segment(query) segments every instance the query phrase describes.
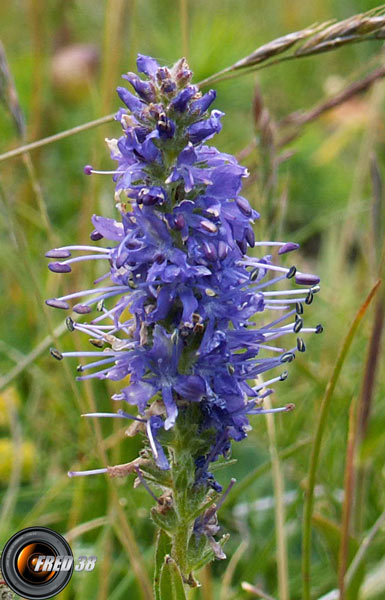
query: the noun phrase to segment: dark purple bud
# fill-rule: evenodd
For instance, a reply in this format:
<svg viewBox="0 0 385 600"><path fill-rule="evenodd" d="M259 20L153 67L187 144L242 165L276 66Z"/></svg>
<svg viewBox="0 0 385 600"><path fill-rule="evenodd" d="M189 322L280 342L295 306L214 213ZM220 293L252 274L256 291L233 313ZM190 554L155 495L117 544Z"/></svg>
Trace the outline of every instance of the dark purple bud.
<svg viewBox="0 0 385 600"><path fill-rule="evenodd" d="M154 58L143 55L138 53L136 64L139 72L146 74L148 76L155 76L159 68L159 64Z"/></svg>
<svg viewBox="0 0 385 600"><path fill-rule="evenodd" d="M71 267L68 265L63 263L57 262L53 262L55 263L50 263L49 262L48 267L52 272L57 273L67 273L71 272Z"/></svg>
<svg viewBox="0 0 385 600"><path fill-rule="evenodd" d="M161 84L161 92L164 94L171 94L175 91L177 87L175 82L170 79L166 80Z"/></svg>
<svg viewBox="0 0 385 600"><path fill-rule="evenodd" d="M252 249L255 245L255 235L253 229L250 227L248 227L246 231L245 237L247 242Z"/></svg>
<svg viewBox="0 0 385 600"><path fill-rule="evenodd" d="M68 310L70 307L68 303L62 300L54 299L47 299L45 302L45 304L51 307L56 308L62 309L64 310Z"/></svg>
<svg viewBox="0 0 385 600"><path fill-rule="evenodd" d="M97 231L95 229L90 235L90 239L93 241L98 241L102 239L103 239L103 235Z"/></svg>
<svg viewBox="0 0 385 600"><path fill-rule="evenodd" d="M224 260L228 254L229 248L228 246L224 241L220 240L218 244L218 255L220 260Z"/></svg>
<svg viewBox="0 0 385 600"><path fill-rule="evenodd" d="M180 213L174 217L174 228L177 230L182 230L185 226L185 219L183 215L183 214Z"/></svg>
<svg viewBox="0 0 385 600"><path fill-rule="evenodd" d="M77 313L78 314L87 314L91 312L92 312L92 310L90 306L81 304L77 304L73 307L73 311Z"/></svg>
<svg viewBox="0 0 385 600"><path fill-rule="evenodd" d="M189 102L193 96L197 93L198 89L196 86L188 86L181 91L172 101L170 106L175 110L181 113L185 111Z"/></svg>
<svg viewBox="0 0 385 600"><path fill-rule="evenodd" d="M214 110L209 118L194 123L188 128L188 132L190 141L194 144L198 144L204 140L209 139L221 131L222 126L221 125L220 120L224 113L220 111Z"/></svg>
<svg viewBox="0 0 385 600"><path fill-rule="evenodd" d="M117 92L120 98L126 105L131 112L141 112L145 106L143 102L125 88L119 86L117 89Z"/></svg>
<svg viewBox="0 0 385 600"><path fill-rule="evenodd" d="M167 67L163 66L158 68L156 73L157 79L160 81L158 82L162 82L171 78L171 73L169 69Z"/></svg>
<svg viewBox="0 0 385 600"><path fill-rule="evenodd" d="M190 111L197 114L201 115L206 112L216 97L216 91L211 89L199 99L193 102L191 105Z"/></svg>
<svg viewBox="0 0 385 600"><path fill-rule="evenodd" d="M319 283L320 282L320 278L319 277L312 274L302 273L296 273L295 280L297 284L302 285L314 285Z"/></svg>
<svg viewBox="0 0 385 600"><path fill-rule="evenodd" d="M239 196L237 197L236 197L235 201L239 209L245 216L250 217L252 213L252 210L249 203L247 199Z"/></svg>
<svg viewBox="0 0 385 600"><path fill-rule="evenodd" d="M131 84L137 93L144 101L149 102L155 102L156 97L155 90L154 86L152 82L142 81L135 73L129 72L121 77L125 78Z"/></svg>
<svg viewBox="0 0 385 600"><path fill-rule="evenodd" d="M93 167L90 165L85 165L83 170L86 175L91 175L93 170Z"/></svg>
<svg viewBox="0 0 385 600"><path fill-rule="evenodd" d="M207 241L203 242L203 247L204 253L206 258L211 261L215 261L217 258L217 251L215 245L211 242L205 242Z"/></svg>
<svg viewBox="0 0 385 600"><path fill-rule="evenodd" d="M50 258L54 258L61 259L70 257L71 255L70 251L66 249L62 249L58 248L60 249L53 249L49 251L45 254L45 257Z"/></svg>
<svg viewBox="0 0 385 600"><path fill-rule="evenodd" d="M299 244L291 242L288 242L280 247L278 253L280 255L297 250L300 247Z"/></svg>
<svg viewBox="0 0 385 600"><path fill-rule="evenodd" d="M240 240L242 241L237 241L237 244L240 249L242 253L242 254L246 254L247 250L247 244L246 240Z"/></svg>
<svg viewBox="0 0 385 600"><path fill-rule="evenodd" d="M165 257L164 254L160 253L157 253L154 257L155 262L157 262L159 264L163 263L165 261Z"/></svg>

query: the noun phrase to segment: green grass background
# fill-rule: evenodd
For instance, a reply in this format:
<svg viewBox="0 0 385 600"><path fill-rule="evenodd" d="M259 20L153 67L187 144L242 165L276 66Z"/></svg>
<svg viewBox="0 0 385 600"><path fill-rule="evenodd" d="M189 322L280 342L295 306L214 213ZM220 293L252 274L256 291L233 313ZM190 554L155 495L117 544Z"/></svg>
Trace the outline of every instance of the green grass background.
<svg viewBox="0 0 385 600"><path fill-rule="evenodd" d="M143 570L151 575L155 532L147 514L153 500L140 488L134 490L132 478L117 481L112 489L103 477L67 479L66 471L74 466L97 469L101 459L95 429L78 415L94 403L100 410L109 410L112 387L103 382L74 384L76 362L58 363L36 347L63 321L63 312L46 310L42 299L89 285L95 276L93 267L77 267L69 277L48 273L44 252L54 245L85 242L91 229L89 217L95 212L114 216L113 188L109 178L84 177L82 168L85 163L111 168L103 138L120 135L113 122L36 150L30 155L36 175L33 183L21 158L0 163L1 204L0 237L0 374L7 383L0 393L0 490L2 501L0 548L18 528L41 524L69 534L75 555L98 555L95 572L74 575L70 584L60 595L61 600L117 600L142 598L132 567L129 542L119 520L124 512ZM0 3L0 34L26 119L29 142L112 112L120 106L114 91L124 71L135 70L135 53L150 54L169 65L186 52L197 82L237 60L265 42L308 25L333 18L341 19L377 5L367 0L290 0L190 0L185 3L172 0L77 0L10 0ZM274 418L277 451L313 439L321 399L332 372L339 349L357 310L378 276L384 222L376 214L370 168L375 162L382 173L384 165L384 84L381 80L372 90L312 124L287 149L291 155L280 167L272 202L281 209L287 197L285 213L279 224L263 219L268 207L258 179L265 152L261 146L244 160L253 175L244 193L261 213L258 235L268 235L272 228L283 238L301 242L303 249L296 259L302 270L315 270L322 278L322 290L306 313L306 323L324 323L325 334L307 339L308 351L291 365L289 380L277 387L274 404L296 403L296 411ZM260 136L253 121L252 106L256 81L273 120L278 121L293 111L308 108L382 62L381 42L371 42L292 62L218 84L216 107L227 113L215 145L225 152L237 153ZM313 599L337 587L338 558L341 530L343 490L350 404L359 398L374 314L371 307L356 335L332 399L319 462L311 563ZM254 584L279 599L273 481L270 467L239 495L235 486L232 499L221 510L222 530L232 532L227 547L228 561L218 562L201 574L202 588L192 593L194 600L251 598L241 587L242 580ZM353 507L351 549L353 554L384 508L385 388L383 361L380 357L368 431L355 461L365 471L361 497ZM305 486L311 445L307 442L279 464L284 482L289 595L292 600L301 599L301 533ZM240 481L255 468L270 461L269 440L265 417L254 418L253 430L242 444L234 444L233 457L239 461L217 475L225 485L232 475ZM359 579L348 597L377 600L385 597L384 528L370 544ZM75 70L66 82L62 70L53 72L56 57L63 45L90 44L100 56L100 64L89 77L77 78ZM141 440L126 438L121 425L105 421L100 424L110 465L136 458ZM20 145L9 112L0 108L0 153ZM88 343L80 335L65 332L52 344L67 350ZM14 378L12 374L21 360L26 365ZM35 360L27 357L36 350Z"/></svg>

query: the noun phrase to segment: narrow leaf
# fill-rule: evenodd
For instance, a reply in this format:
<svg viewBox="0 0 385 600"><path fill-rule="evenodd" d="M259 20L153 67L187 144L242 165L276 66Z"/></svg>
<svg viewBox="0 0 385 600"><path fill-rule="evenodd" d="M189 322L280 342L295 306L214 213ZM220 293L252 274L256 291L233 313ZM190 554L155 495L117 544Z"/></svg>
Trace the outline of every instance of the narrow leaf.
<svg viewBox="0 0 385 600"><path fill-rule="evenodd" d="M326 388L324 396L321 405L310 461L308 483L305 498L303 525L302 562L303 596L303 600L310 600L310 571L312 516L313 511L315 482L322 440L325 429L331 401L339 376L357 330L368 308L382 281L378 280L373 287L362 305L355 316L344 341L338 356L330 379Z"/></svg>
<svg viewBox="0 0 385 600"><path fill-rule="evenodd" d="M186 595L184 589L183 581L179 570L172 556L166 555L160 577L160 593L159 600L186 600Z"/></svg>
<svg viewBox="0 0 385 600"><path fill-rule="evenodd" d="M165 557L170 552L171 548L171 542L170 538L164 530L159 529L157 534L156 543L155 555L154 578L154 588L155 600L160 600L160 588L159 590L161 572Z"/></svg>

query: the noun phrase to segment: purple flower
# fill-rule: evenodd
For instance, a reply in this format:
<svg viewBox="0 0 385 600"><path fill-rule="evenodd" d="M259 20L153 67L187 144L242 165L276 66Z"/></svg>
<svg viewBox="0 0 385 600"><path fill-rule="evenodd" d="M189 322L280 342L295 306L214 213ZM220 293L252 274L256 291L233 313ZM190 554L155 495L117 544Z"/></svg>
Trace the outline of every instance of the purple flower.
<svg viewBox="0 0 385 600"><path fill-rule="evenodd" d="M181 59L173 68L160 67L155 59L139 55L137 63L139 71L148 77L144 81L131 72L125 75L137 95L119 87L117 93L128 109L121 109L116 116L123 129L120 139L107 141L117 168L110 173L115 183L119 214L117 220L93 215L92 245L57 248L46 254L55 261L48 266L53 272L70 273L73 263L88 260L104 260L105 269L93 288L47 300L49 306L67 310L73 300L77 314L86 314L96 309L89 322L67 320L70 330L77 329L87 335L94 347L93 351L61 353L52 350L54 358L69 356L90 358L90 363L79 366L79 379L106 378L118 381L130 376L130 383L112 398L138 407L156 464L162 471L169 468L167 449L175 426L190 407L196 420L192 425L208 443L192 451L196 467L196 482L219 489L208 469L210 463L229 452L231 441L246 438L252 415L263 413L263 399L273 391L269 386L287 379L283 367L306 349L301 334L322 332L322 326L304 328L302 312L319 290L318 277L279 264L280 255L295 251L299 246L291 242L255 240L253 224L259 215L241 194L242 180L249 173L235 158L203 143L220 131L223 113L217 110L206 113L217 94L212 90L202 96L196 86L190 84L191 74L185 61ZM274 374L263 383L261 377L271 370ZM245 255L248 247L255 248L252 257ZM87 164L86 174L98 172ZM206 533L207 522L196 527ZM293 336L295 340L287 346L284 340ZM289 410L284 406L271 411Z"/></svg>

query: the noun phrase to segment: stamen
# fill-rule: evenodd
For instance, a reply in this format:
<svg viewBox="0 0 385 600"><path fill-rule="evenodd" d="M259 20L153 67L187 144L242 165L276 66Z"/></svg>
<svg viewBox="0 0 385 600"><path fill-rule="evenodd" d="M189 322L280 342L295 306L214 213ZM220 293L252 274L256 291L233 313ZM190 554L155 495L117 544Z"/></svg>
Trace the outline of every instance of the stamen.
<svg viewBox="0 0 385 600"><path fill-rule="evenodd" d="M116 174L123 173L120 171L101 171L93 169L94 168L90 165L85 165L83 169L83 170L86 175L97 174L115 175Z"/></svg>
<svg viewBox="0 0 385 600"><path fill-rule="evenodd" d="M62 360L63 358L63 354L58 350L54 348L50 348L50 352L51 356L57 360Z"/></svg>
<svg viewBox="0 0 385 600"><path fill-rule="evenodd" d="M70 471L67 473L70 478L75 477L92 475L103 474L108 472L108 468L101 468L103 469L98 469L82 471Z"/></svg>
<svg viewBox="0 0 385 600"><path fill-rule="evenodd" d="M296 275L297 271L296 267L293 265L294 266L290 267L289 271L286 276L288 280L292 278Z"/></svg>
<svg viewBox="0 0 385 600"><path fill-rule="evenodd" d="M145 479L142 473L137 465L135 465L135 470L140 481L143 486L153 499L154 499L159 505L160 501L150 488Z"/></svg>
<svg viewBox="0 0 385 600"><path fill-rule="evenodd" d="M247 412L249 413L247 414L267 414L283 412L288 412L292 411L295 407L295 405L291 403L282 407L267 409L258 408Z"/></svg>
<svg viewBox="0 0 385 600"><path fill-rule="evenodd" d="M74 323L73 319L69 316L68 316L65 321L67 328L70 332L73 332L75 329Z"/></svg>

